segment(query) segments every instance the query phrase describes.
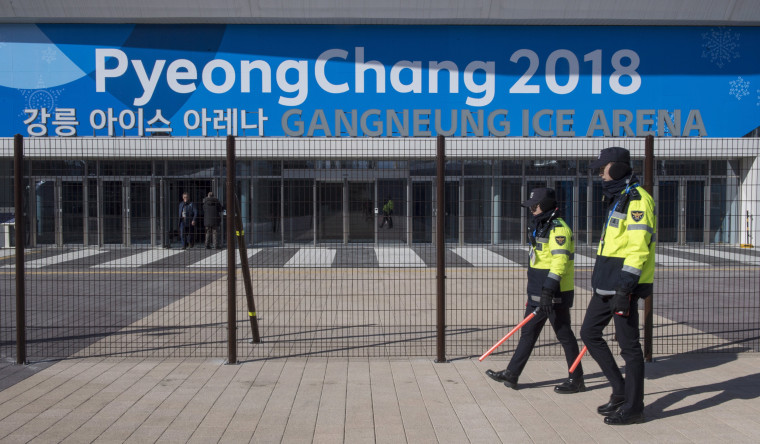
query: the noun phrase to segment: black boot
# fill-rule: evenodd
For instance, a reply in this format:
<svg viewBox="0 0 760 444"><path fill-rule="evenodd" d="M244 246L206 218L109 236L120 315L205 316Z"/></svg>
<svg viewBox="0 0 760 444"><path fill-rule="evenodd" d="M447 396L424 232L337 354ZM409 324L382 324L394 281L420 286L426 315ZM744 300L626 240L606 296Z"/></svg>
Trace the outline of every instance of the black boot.
<svg viewBox="0 0 760 444"><path fill-rule="evenodd" d="M611 415L617 411L625 402L625 397L622 395L611 395L609 402L597 408L597 411L600 415L607 416Z"/></svg>
<svg viewBox="0 0 760 444"><path fill-rule="evenodd" d="M639 423L643 423L645 421L643 412L636 412L619 409L607 417L604 418L604 423L610 425L627 425Z"/></svg>
<svg viewBox="0 0 760 444"><path fill-rule="evenodd" d="M554 392L561 394L569 394L581 392L585 391L585 386L583 376L575 378L570 378L561 384L554 387Z"/></svg>
<svg viewBox="0 0 760 444"><path fill-rule="evenodd" d="M517 388L518 376L508 370L499 371L497 372L489 369L484 373L494 380L499 382L503 382L505 386L516 390Z"/></svg>

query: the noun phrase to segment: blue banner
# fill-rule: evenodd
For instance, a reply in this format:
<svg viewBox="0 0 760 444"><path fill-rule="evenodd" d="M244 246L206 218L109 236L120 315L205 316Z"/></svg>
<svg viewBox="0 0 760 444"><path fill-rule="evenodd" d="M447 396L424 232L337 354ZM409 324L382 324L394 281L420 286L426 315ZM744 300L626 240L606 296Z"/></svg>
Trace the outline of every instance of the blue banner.
<svg viewBox="0 0 760 444"><path fill-rule="evenodd" d="M760 125L760 28L683 27L336 26L236 25L38 25L0 25L0 136L144 136L159 135L184 136L405 137L445 135L491 137L545 136L550 137L622 136L742 137Z"/></svg>

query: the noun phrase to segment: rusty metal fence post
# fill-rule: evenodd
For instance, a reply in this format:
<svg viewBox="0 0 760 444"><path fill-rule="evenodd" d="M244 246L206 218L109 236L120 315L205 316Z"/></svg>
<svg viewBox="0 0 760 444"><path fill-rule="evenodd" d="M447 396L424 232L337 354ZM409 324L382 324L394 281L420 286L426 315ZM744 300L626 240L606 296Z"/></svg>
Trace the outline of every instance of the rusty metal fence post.
<svg viewBox="0 0 760 444"><path fill-rule="evenodd" d="M26 364L26 337L25 333L26 321L24 260L25 218L23 211L23 178L24 172L23 137L17 133L14 137L14 195L15 217L15 250L16 260L15 265L16 289L16 344L17 364Z"/></svg>
<svg viewBox="0 0 760 444"><path fill-rule="evenodd" d="M437 339L437 357L436 362L442 363L446 362L445 349L445 316L446 312L445 293L445 203L445 137L440 135L437 138L436 163L437 168L436 189L436 260L437 273L436 278L437 288L436 321Z"/></svg>
<svg viewBox="0 0 760 444"><path fill-rule="evenodd" d="M652 362L653 348L653 302L654 294L645 299L644 314L644 352L645 362ZM653 185L654 183L654 135L648 135L645 140L644 182L643 188L654 197Z"/></svg>
<svg viewBox="0 0 760 444"><path fill-rule="evenodd" d="M236 227L235 235L237 239L238 246L238 250L241 260L241 269L244 286L249 318L252 334L251 343L259 343L261 342L254 299L249 265L248 260L248 253L245 244L245 232L242 220L242 214L237 194L234 200L234 205L235 212L234 216Z"/></svg>
<svg viewBox="0 0 760 444"><path fill-rule="evenodd" d="M236 332L236 272L235 249L235 197L236 193L235 189L236 183L235 144L235 140L234 136L227 136L226 141L226 170L227 175L226 184L227 240L227 272L228 308L227 306L228 340L228 364L237 364L237 352L236 347L237 343Z"/></svg>

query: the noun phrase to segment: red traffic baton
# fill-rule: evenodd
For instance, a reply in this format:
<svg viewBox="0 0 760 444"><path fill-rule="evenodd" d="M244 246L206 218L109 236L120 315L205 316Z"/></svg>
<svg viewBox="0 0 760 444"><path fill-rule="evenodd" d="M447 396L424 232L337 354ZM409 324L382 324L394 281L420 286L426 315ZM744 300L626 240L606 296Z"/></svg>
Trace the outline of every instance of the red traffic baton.
<svg viewBox="0 0 760 444"><path fill-rule="evenodd" d="M587 346L584 345L578 356L573 363L569 370L569 373L573 373L580 363L583 356L587 351Z"/></svg>
<svg viewBox="0 0 760 444"><path fill-rule="evenodd" d="M505 336L480 357L478 361L483 361L487 357L496 349L506 341L510 337L532 319L538 312L538 307L536 310L530 314L522 321L517 325Z"/></svg>

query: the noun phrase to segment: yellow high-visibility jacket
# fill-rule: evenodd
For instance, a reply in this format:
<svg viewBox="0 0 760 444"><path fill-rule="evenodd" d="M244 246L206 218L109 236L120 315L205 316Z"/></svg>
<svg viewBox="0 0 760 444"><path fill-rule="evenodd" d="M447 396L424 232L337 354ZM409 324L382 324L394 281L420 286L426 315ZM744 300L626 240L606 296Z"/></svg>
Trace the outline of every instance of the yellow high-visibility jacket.
<svg viewBox="0 0 760 444"><path fill-rule="evenodd" d="M551 226L545 235L538 235L535 239L535 245L531 245L530 260L527 289L530 305L537 305L544 287L557 289L558 291L555 295L555 303L563 302L572 305L572 299L574 288L574 239L572 231L562 218L555 218L548 222Z"/></svg>
<svg viewBox="0 0 760 444"><path fill-rule="evenodd" d="M632 184L614 198L610 205L606 223L603 228L601 240L598 247L597 256L592 277L592 286L600 295L614 295L617 289L638 297L646 297L652 294L655 260L656 224L655 205L652 196L636 184Z"/></svg>

